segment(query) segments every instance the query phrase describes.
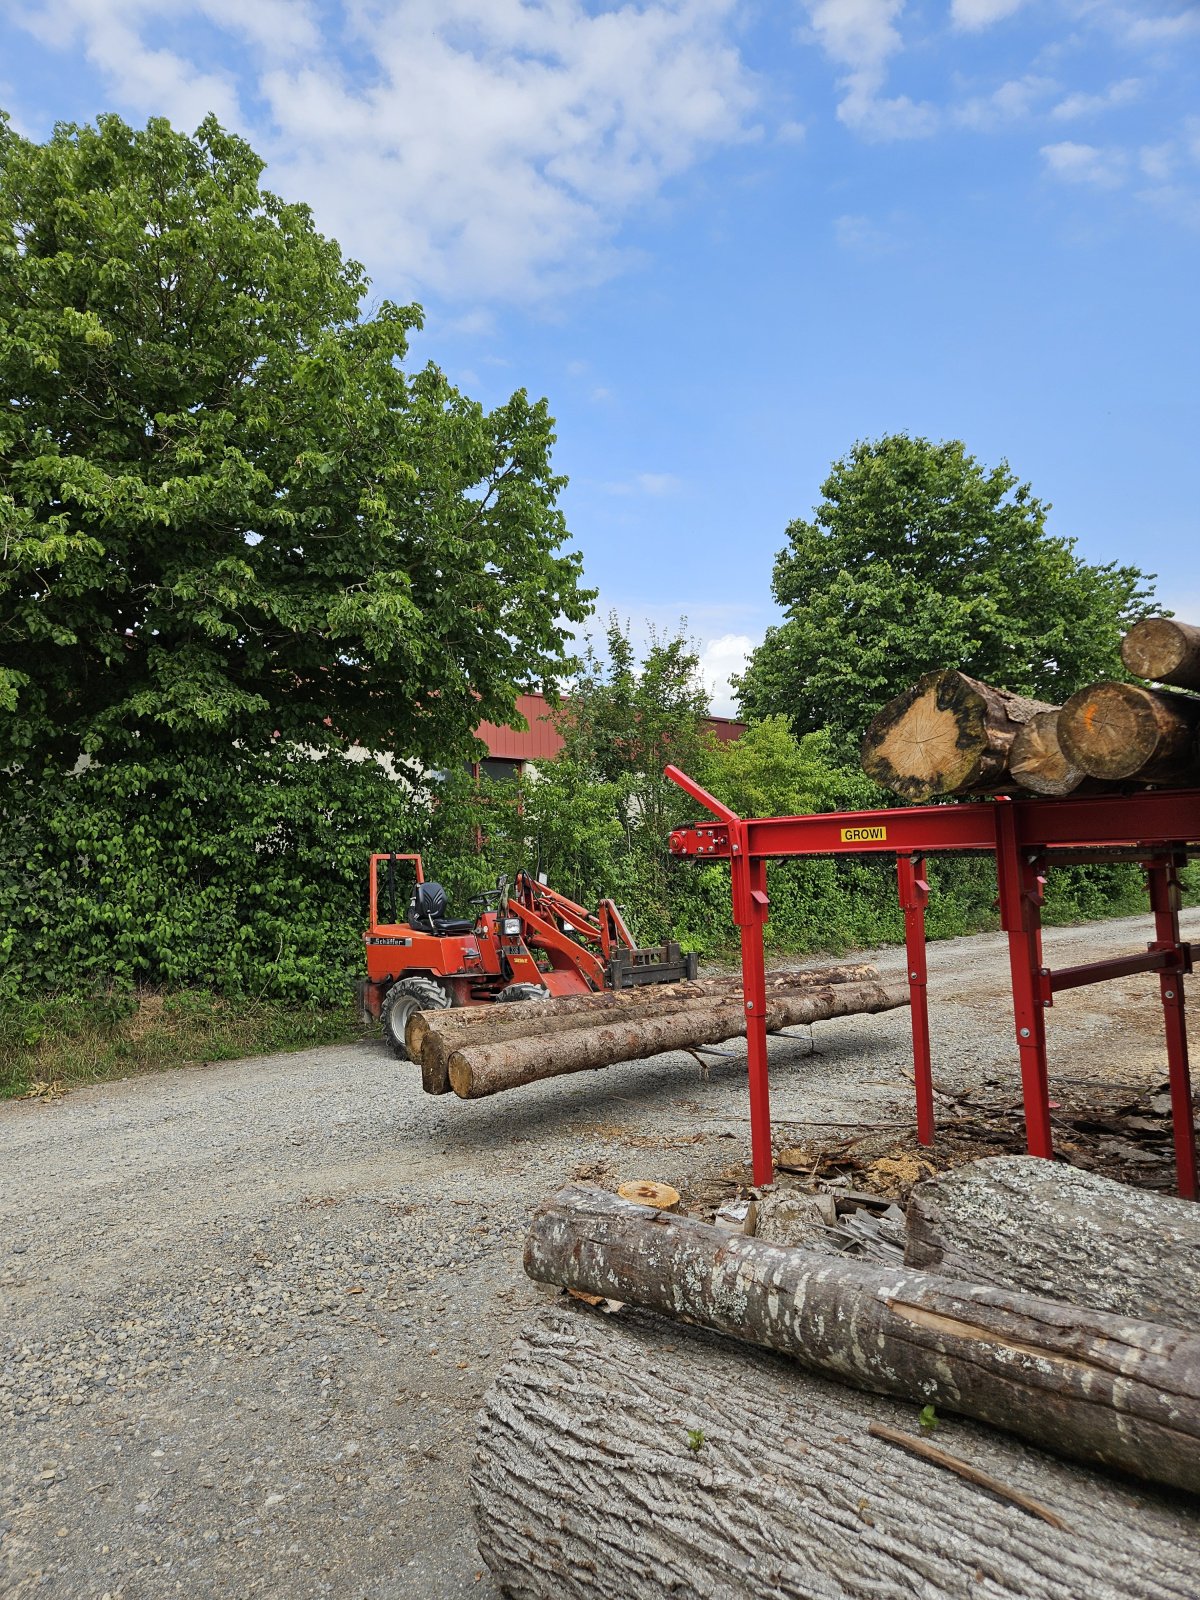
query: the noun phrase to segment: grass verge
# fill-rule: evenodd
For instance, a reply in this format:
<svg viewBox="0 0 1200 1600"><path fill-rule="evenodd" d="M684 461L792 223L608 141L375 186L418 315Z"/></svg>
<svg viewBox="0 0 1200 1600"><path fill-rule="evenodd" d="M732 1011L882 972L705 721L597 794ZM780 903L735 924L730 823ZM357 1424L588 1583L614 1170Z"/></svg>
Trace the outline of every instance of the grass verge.
<svg viewBox="0 0 1200 1600"><path fill-rule="evenodd" d="M73 996L54 996L0 1006L0 1099L23 1095L41 1085L68 1086L108 1081L150 1071L351 1041L362 1035L353 1005L329 1009L290 1002L223 996L199 990L143 991Z"/></svg>

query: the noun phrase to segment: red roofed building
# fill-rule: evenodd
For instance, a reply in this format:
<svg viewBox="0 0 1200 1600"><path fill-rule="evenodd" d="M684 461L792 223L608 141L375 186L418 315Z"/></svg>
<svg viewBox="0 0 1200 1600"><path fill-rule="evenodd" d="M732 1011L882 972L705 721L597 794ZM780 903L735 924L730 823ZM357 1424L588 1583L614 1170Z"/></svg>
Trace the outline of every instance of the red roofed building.
<svg viewBox="0 0 1200 1600"><path fill-rule="evenodd" d="M527 764L555 759L562 749L564 742L554 723L554 715L542 694L524 694L517 697L516 706L529 725L526 732L482 721L475 730L476 736L487 746L488 756L478 763L477 772L494 780L518 777ZM730 742L740 737L747 725L732 718L709 717L705 723L721 742Z"/></svg>

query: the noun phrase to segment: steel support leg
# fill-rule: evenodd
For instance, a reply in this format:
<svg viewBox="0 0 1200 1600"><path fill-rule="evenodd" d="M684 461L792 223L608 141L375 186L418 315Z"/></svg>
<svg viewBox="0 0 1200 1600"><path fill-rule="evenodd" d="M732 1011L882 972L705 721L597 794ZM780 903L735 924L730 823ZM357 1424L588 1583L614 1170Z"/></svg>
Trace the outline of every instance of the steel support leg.
<svg viewBox="0 0 1200 1600"><path fill-rule="evenodd" d="M742 842L735 837L732 842L738 847L730 856L735 919L740 927L750 1107L753 1182L759 1186L774 1181L773 1145L770 1114L766 1019L765 971L763 927L767 919L766 862L747 860Z"/></svg>
<svg viewBox="0 0 1200 1600"><path fill-rule="evenodd" d="M924 858L918 855L897 858L898 884L900 903L904 913L907 968L910 991L910 1013L913 1039L914 1073L918 1141L925 1146L933 1143L935 1129L927 991L927 961L925 927L925 910L929 893L928 884L924 878Z"/></svg>
<svg viewBox="0 0 1200 1600"><path fill-rule="evenodd" d="M1174 970L1160 972L1160 986L1164 1015L1171 1098L1178 1192L1181 1197L1193 1200L1198 1199L1196 1146L1186 1027L1183 962ZM1179 909L1181 897L1177 865L1173 858L1156 858L1147 868L1151 905L1155 921L1155 948L1180 945Z"/></svg>
<svg viewBox="0 0 1200 1600"><path fill-rule="evenodd" d="M1040 910L1044 880L1039 874L1036 858L1018 847L1013 806L1000 801L995 806L997 827L996 854L1002 928L1007 932L1017 1040L1019 1051L1027 1133L1027 1148L1033 1156L1053 1158L1053 1142L1050 1118L1045 1023L1039 980L1043 965Z"/></svg>

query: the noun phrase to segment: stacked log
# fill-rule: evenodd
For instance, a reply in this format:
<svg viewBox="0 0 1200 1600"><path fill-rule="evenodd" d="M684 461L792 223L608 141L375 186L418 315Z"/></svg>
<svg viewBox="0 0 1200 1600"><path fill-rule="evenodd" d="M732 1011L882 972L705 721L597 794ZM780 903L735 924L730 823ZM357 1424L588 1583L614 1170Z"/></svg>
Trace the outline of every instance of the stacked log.
<svg viewBox="0 0 1200 1600"><path fill-rule="evenodd" d="M425 1091L441 1095L453 1088L462 1098L474 1098L569 1072L597 1068L677 1049L692 1049L730 1038L744 1030L744 1011L740 977L726 977L549 1000L416 1013L408 1022L405 1042L411 1057L420 1063ZM778 1028L861 1012L877 1011L908 1003L907 985L880 986L877 968L865 963L846 963L801 971L773 972L766 977L770 1027Z"/></svg>
<svg viewBox="0 0 1200 1600"><path fill-rule="evenodd" d="M1008 753L1021 727L1038 714L1054 710L1050 706L983 683L957 670L929 672L878 712L869 725L862 745L861 760L864 771L881 785L913 801L924 801L941 794L994 792L1009 783Z"/></svg>
<svg viewBox="0 0 1200 1600"><path fill-rule="evenodd" d="M1020 791L1049 796L1095 793L1111 787L1200 784L1200 698L1186 691L1200 688L1200 627L1164 618L1148 618L1131 629L1122 643L1122 658L1132 670L1167 689L1109 680L1089 685L1058 708L979 681L954 668L928 673L884 706L870 722L861 748L862 767L876 782L913 802L944 796Z"/></svg>
<svg viewBox="0 0 1200 1600"><path fill-rule="evenodd" d="M663 1593L859 1600L919 1593L935 1600L983 1592L995 1599L1183 1600L1195 1590L1189 1552L1200 1531L1198 1508L1173 1490L1200 1491L1200 1340L1187 1307L1177 1328L1138 1319L1138 1295L1113 1312L1090 1309L1092 1281L1101 1281L1101 1305L1117 1283L1106 1268L1090 1273L1088 1238L1078 1237L1090 1203L1118 1217L1119 1196L1073 1188L1074 1173L1019 1157L943 1179L939 1229L947 1260L970 1258L975 1248L1028 1261L1020 1232L1031 1224L1058 1292L1053 1298L769 1245L577 1186L559 1192L534 1215L525 1263L533 1278L625 1304L616 1318L565 1305L544 1310L522 1334L483 1404L472 1480L481 1551L504 1593L527 1600L649 1600ZM1177 1203L1132 1195L1147 1207L1145 1253L1163 1271L1188 1228ZM1011 1199L1016 1214L998 1245L989 1226ZM1133 1475L1113 1480L1069 1461Z"/></svg>

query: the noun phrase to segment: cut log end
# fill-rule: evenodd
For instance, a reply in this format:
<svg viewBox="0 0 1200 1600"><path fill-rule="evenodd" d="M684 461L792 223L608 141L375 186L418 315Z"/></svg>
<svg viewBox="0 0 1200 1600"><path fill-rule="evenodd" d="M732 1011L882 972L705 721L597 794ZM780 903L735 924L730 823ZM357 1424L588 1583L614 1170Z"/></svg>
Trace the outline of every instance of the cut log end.
<svg viewBox="0 0 1200 1600"><path fill-rule="evenodd" d="M681 1208L681 1197L678 1191L670 1185L652 1180L637 1180L623 1183L618 1186L617 1194L623 1199L659 1210L670 1212L678 1212Z"/></svg>
<svg viewBox="0 0 1200 1600"><path fill-rule="evenodd" d="M910 800L923 801L940 794L990 792L1007 779L1007 753L1019 728L1037 713L1054 708L987 685L955 670L930 671L873 717L862 744L862 768L879 783Z"/></svg>
<svg viewBox="0 0 1200 1600"><path fill-rule="evenodd" d="M1068 700L1059 714L1058 738L1068 759L1094 777L1115 781L1136 777L1146 781L1169 780L1182 776L1194 765L1193 738L1200 715L1200 703L1184 695L1155 692L1136 685L1117 682L1101 682L1080 691Z"/></svg>
<svg viewBox="0 0 1200 1600"><path fill-rule="evenodd" d="M1142 619L1125 636L1121 646L1122 659L1131 672L1144 679L1189 688L1200 688L1200 627L1163 617Z"/></svg>
<svg viewBox="0 0 1200 1600"><path fill-rule="evenodd" d="M1051 710L1038 713L1021 727L1012 744L1009 761L1009 770L1015 781L1029 791L1050 796L1062 796L1073 792L1085 782L1087 776L1082 768L1072 763L1062 748L1058 735L1058 710Z"/></svg>

